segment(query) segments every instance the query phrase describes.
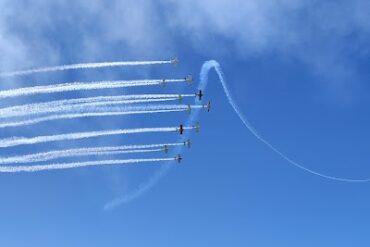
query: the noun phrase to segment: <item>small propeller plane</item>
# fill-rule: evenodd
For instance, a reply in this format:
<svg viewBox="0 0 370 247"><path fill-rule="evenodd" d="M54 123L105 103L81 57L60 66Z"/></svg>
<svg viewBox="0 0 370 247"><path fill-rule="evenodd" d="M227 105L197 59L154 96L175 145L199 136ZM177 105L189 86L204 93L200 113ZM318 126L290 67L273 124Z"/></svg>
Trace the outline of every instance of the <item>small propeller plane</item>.
<svg viewBox="0 0 370 247"><path fill-rule="evenodd" d="M176 130L179 131L180 135L182 135L184 131L184 127L183 124L180 124L179 128Z"/></svg>
<svg viewBox="0 0 370 247"><path fill-rule="evenodd" d="M202 107L205 109L207 109L207 112L210 112L211 108L211 103L209 100L208 104L206 104Z"/></svg>
<svg viewBox="0 0 370 247"><path fill-rule="evenodd" d="M171 64L175 65L176 66L179 62L178 58L176 57L170 60Z"/></svg>
<svg viewBox="0 0 370 247"><path fill-rule="evenodd" d="M200 131L200 124L198 123L194 125L193 126L193 127L197 133L198 132Z"/></svg>
<svg viewBox="0 0 370 247"><path fill-rule="evenodd" d="M195 92L195 96L198 97L199 100L202 100L202 98L204 95L202 91L203 90L199 90L196 94Z"/></svg>
<svg viewBox="0 0 370 247"><path fill-rule="evenodd" d="M190 114L192 110L191 105L188 105L187 108L187 112Z"/></svg>
<svg viewBox="0 0 370 247"><path fill-rule="evenodd" d="M192 143L191 142L190 140L186 140L188 141L184 141L184 146L188 146L186 147L191 148Z"/></svg>
<svg viewBox="0 0 370 247"><path fill-rule="evenodd" d="M191 83L193 80L192 75L188 75L184 77L184 80L189 83Z"/></svg>
<svg viewBox="0 0 370 247"><path fill-rule="evenodd" d="M167 154L169 152L169 148L168 145L164 145L163 147L163 151Z"/></svg>
<svg viewBox="0 0 370 247"><path fill-rule="evenodd" d="M183 159L179 153L174 159L179 163L181 163L182 159Z"/></svg>
<svg viewBox="0 0 370 247"><path fill-rule="evenodd" d="M165 87L167 82L166 81L165 79L162 79L161 85L163 86L161 87Z"/></svg>
<svg viewBox="0 0 370 247"><path fill-rule="evenodd" d="M180 93L178 96L178 100L180 104L181 103L183 99L183 97Z"/></svg>

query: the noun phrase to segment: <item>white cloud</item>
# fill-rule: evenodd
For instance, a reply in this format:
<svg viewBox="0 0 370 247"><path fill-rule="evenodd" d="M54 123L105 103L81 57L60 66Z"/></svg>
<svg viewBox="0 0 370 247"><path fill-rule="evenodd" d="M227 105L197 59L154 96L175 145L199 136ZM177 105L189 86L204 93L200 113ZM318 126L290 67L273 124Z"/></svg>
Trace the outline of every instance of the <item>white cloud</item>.
<svg viewBox="0 0 370 247"><path fill-rule="evenodd" d="M326 67L343 55L342 49L346 49L345 38L355 32L357 41L368 42L370 29L369 3L365 0L345 1L263 0L192 0L182 1L170 0L152 1L138 0L90 1L86 0L68 1L57 0L53 1L35 0L31 4L25 1L13 1L5 0L0 3L2 11L0 19L0 51L3 56L1 67L6 68L22 62L22 65L54 63L63 58L66 52L76 52L71 59L90 60L112 56L112 46L116 47L114 54L118 53L123 57L149 57L174 54L176 47L172 38L178 36L191 43L194 50L209 56L221 53L231 53L243 59L267 53L274 53L299 58L311 65L319 71L322 66ZM321 59L326 55L329 59Z"/></svg>
<svg viewBox="0 0 370 247"><path fill-rule="evenodd" d="M317 78L318 90L331 91L341 100L350 97L350 83L358 83L356 62L356 58L370 54L369 44L370 40L370 2L363 0L346 1L264 0L188 0L184 1L168 0L162 0L170 10L165 13L168 25L173 32L180 32L182 36L191 40L194 48L200 54L219 57L223 55L233 56L242 60L252 60L261 56L268 55L279 56L285 59L297 60L304 64Z"/></svg>
<svg viewBox="0 0 370 247"><path fill-rule="evenodd" d="M196 40L206 43L213 37L220 37L229 39L234 42L239 52L248 54L262 51L285 50L309 45L311 39L319 38L323 40L328 33L334 38L340 38L354 31L370 32L370 17L368 13L369 3L363 0L349 1L329 1L277 0L205 0L201 1L191 0L184 1L164 0L170 7L170 11L167 11L167 18L170 26L188 36L196 36ZM310 36L319 35L320 37ZM195 46L200 45L198 42Z"/></svg>
<svg viewBox="0 0 370 247"><path fill-rule="evenodd" d="M64 62L68 59L72 60L95 60L100 58L109 59L119 53L123 59L137 57L149 57L158 56L162 53L170 53L172 49L171 42L167 39L158 14L155 10L154 2L141 0L111 1L90 1L86 0L68 1L57 0L53 1L36 0L31 3L24 1L15 1L5 0L0 3L1 12L0 21L0 52L2 56L0 66L2 70Z"/></svg>

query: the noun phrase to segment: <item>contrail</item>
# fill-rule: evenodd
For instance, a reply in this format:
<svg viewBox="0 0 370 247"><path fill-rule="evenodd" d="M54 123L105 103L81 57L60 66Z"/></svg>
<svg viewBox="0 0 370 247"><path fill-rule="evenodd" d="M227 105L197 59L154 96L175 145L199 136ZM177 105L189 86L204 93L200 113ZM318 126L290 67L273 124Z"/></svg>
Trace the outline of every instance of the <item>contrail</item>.
<svg viewBox="0 0 370 247"><path fill-rule="evenodd" d="M56 114L39 117L35 117L25 120L20 120L0 123L0 128L13 127L23 126L37 124L42 122L59 120L66 119L93 117L119 116L127 115L148 114L166 113L183 112L190 111L187 109L200 109L204 107L200 105L191 105L187 106L183 105L151 105L147 106L127 107L108 107L95 108L91 109L85 108L79 109L80 112L74 113L64 113L60 112Z"/></svg>
<svg viewBox="0 0 370 247"><path fill-rule="evenodd" d="M21 116L36 115L54 113L81 111L88 109L99 109L103 107L111 106L116 105L123 105L143 103L165 102L170 101L176 101L176 98L159 98L157 99L149 99L127 100L117 100L109 101L95 102L78 104L69 104L58 106L52 107L54 106L47 106L37 107L29 107L27 106L23 108L19 107L15 109L17 110L11 109L0 109L0 118L23 117Z"/></svg>
<svg viewBox="0 0 370 247"><path fill-rule="evenodd" d="M115 67L132 66L153 65L170 64L174 62L171 60L161 60L159 61L123 61L111 62L89 63L85 63L66 65L62 65L50 67L46 67L31 69L0 73L0 77L6 77L26 75L37 73L51 72L60 71L70 70L85 69L91 69L109 67Z"/></svg>
<svg viewBox="0 0 370 247"><path fill-rule="evenodd" d="M175 94L140 94L138 95L130 95L108 96L102 96L83 98L70 99L51 101L39 103L26 104L22 105L0 108L0 116L1 118L20 116L32 114L46 113L58 111L63 107L82 106L97 106L107 104L120 104L143 103L169 101L180 100L180 98L195 97L195 94L183 94L179 95Z"/></svg>
<svg viewBox="0 0 370 247"><path fill-rule="evenodd" d="M152 162L174 161L174 158L152 158L150 159L132 159L112 160L90 161L84 162L62 163L57 163L45 165L21 166L0 166L0 172L3 173L29 172L34 172L50 170L70 169L91 166L97 166L114 165L135 164L147 162L147 163Z"/></svg>
<svg viewBox="0 0 370 247"><path fill-rule="evenodd" d="M174 146L183 146L185 143L166 143L162 144L136 145L117 146L105 147L79 148L63 150L58 150L46 152L17 156L7 157L0 157L0 164L6 164L29 163L46 161L54 159L70 157L86 156L95 155L106 155L117 154L136 153L157 152L164 151L165 146L169 147Z"/></svg>
<svg viewBox="0 0 370 247"><path fill-rule="evenodd" d="M0 164L8 164L25 163L29 163L38 162L67 157L93 156L111 155L120 154L142 153L155 152L160 152L164 149L145 149L125 150L121 150L114 148L111 149L107 148L93 148L91 149L78 149L72 150L54 151L46 153L41 153L21 156L9 157L0 159Z"/></svg>
<svg viewBox="0 0 370 247"><path fill-rule="evenodd" d="M37 124L43 122L56 120L67 119L81 118L90 117L94 117L117 116L125 115L144 114L167 113L175 112L179 112L186 111L185 109L173 109L171 110L151 110L133 111L129 111L107 112L94 112L82 113L60 114L42 117L39 117L28 120L24 120L13 122L2 123L0 124L0 128L13 127L23 126Z"/></svg>
<svg viewBox="0 0 370 247"><path fill-rule="evenodd" d="M44 136L40 136L28 138L24 137L15 137L0 139L0 148L11 147L21 145L27 145L43 143L70 140L75 140L89 138L105 136L117 135L121 135L141 133L153 133L170 132L174 132L178 131L178 127L160 127L158 128L147 128L125 129L110 130L100 131L82 132L62 134L56 135ZM196 127L184 127L184 130L194 129Z"/></svg>
<svg viewBox="0 0 370 247"><path fill-rule="evenodd" d="M298 168L310 173L327 179L339 181L344 182L369 182L370 178L360 179L355 179L338 177L326 175L307 168L294 161L287 156L281 152L260 135L253 127L241 111L233 99L229 90L226 82L225 77L220 66L218 62L214 60L211 60L204 63L201 70L200 77L200 88L205 89L207 85L208 81L208 77L209 71L213 68L216 72L218 76L223 88L227 98L230 104L244 125L256 138L289 163Z"/></svg>
<svg viewBox="0 0 370 247"><path fill-rule="evenodd" d="M66 92L84 90L90 90L109 89L118 88L133 87L144 86L159 85L163 84L164 79L156 79L154 80L133 80L127 81L123 80L107 81L79 82L74 82L58 84L42 86L38 86L21 88L0 91L0 99L12 97L26 96L38 94L46 94ZM187 79L166 79L164 83L172 83L187 82Z"/></svg>

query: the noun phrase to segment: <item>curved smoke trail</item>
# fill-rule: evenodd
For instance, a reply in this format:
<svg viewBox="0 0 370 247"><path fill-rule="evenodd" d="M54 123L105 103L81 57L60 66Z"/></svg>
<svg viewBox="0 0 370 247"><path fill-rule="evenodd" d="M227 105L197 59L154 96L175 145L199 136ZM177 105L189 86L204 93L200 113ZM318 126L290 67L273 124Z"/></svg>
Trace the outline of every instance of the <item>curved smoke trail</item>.
<svg viewBox="0 0 370 247"><path fill-rule="evenodd" d="M105 210L109 210L114 208L120 205L131 202L133 200L134 200L139 197L154 186L154 185L158 183L160 179L166 175L173 166L171 163L165 163L167 164L163 164L157 172L145 182L140 185L134 190L126 195L123 196L115 199L105 204L103 209ZM192 115L191 114L186 124L188 126L190 126L193 121L198 117L200 110L196 108ZM182 148L183 147L179 146L175 148L174 148L171 154L173 155L180 152ZM188 138L189 134L188 132L184 132L184 139ZM193 101L196 102L196 100Z"/></svg>
<svg viewBox="0 0 370 247"><path fill-rule="evenodd" d="M248 121L247 119L236 104L232 97L229 89L226 82L225 77L220 66L218 62L214 60L211 60L204 63L201 72L200 77L200 83L201 83L200 87L204 89L207 85L208 79L208 74L210 69L214 68L218 76L223 88L229 102L232 107L246 128L260 141L268 147L282 158L294 166L305 171L323 178L333 180L344 182L369 182L370 178L360 179L356 179L337 177L324 174L307 168L299 164L288 157L276 148L259 134Z"/></svg>
<svg viewBox="0 0 370 247"><path fill-rule="evenodd" d="M355 179L338 177L326 175L307 168L299 164L291 159L281 152L261 136L252 126L236 104L232 97L229 89L226 82L225 77L223 73L219 63L214 60L210 60L203 63L200 74L199 89L205 90L207 86L208 82L208 75L211 69L215 70L219 78L221 84L228 100L228 101L244 125L257 139L263 143L282 158L294 166L311 174L327 179L344 182L351 182L355 183L362 182L369 182L370 178L360 179ZM120 198L112 200L104 205L104 210L109 210L122 204L127 203L137 198L143 194L155 185L169 170L172 166L165 164L147 181L139 186L136 190ZM194 116L189 120L192 120L196 117Z"/></svg>

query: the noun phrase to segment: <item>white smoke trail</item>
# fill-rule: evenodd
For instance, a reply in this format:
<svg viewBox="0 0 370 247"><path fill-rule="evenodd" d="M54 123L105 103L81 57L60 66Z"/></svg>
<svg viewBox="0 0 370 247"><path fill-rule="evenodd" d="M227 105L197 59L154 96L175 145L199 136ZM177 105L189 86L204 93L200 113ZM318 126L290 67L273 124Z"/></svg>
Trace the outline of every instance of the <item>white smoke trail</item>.
<svg viewBox="0 0 370 247"><path fill-rule="evenodd" d="M126 115L147 114L168 113L181 112L185 112L190 110L188 109L199 109L205 107L201 105L188 105L190 106L182 105L149 105L147 106L125 107L96 107L91 109L87 108L83 108L77 107L77 112L68 113L58 112L56 114L38 117L32 117L28 119L24 120L20 120L0 123L0 128L14 127L37 124L42 122L59 120L66 119L93 117L120 116Z"/></svg>
<svg viewBox="0 0 370 247"><path fill-rule="evenodd" d="M75 82L58 84L42 86L38 86L21 88L0 91L0 99L12 97L26 96L38 94L45 94L66 92L84 90L92 90L107 89L120 88L131 87L144 86L159 85L163 84L163 80L158 79L154 80L136 80L126 81L122 80L112 81L105 81L83 82ZM165 82L170 83L187 82L185 79L166 79Z"/></svg>
<svg viewBox="0 0 370 247"><path fill-rule="evenodd" d="M170 60L164 60L160 61L123 61L111 62L89 63L84 63L67 65L63 65L50 67L46 67L31 69L14 71L10 72L6 72L0 73L0 77L9 77L14 76L27 75L37 73L51 72L60 71L70 70L85 69L91 69L109 67L115 67L132 66L149 65L153 65L170 64L173 62Z"/></svg>
<svg viewBox="0 0 370 247"><path fill-rule="evenodd" d="M194 94L185 94L181 95L171 94L141 94L137 95L130 95L108 96L99 96L95 97L83 98L60 100L38 103L27 104L15 106L10 107L0 108L0 117L4 118L27 115L32 114L47 113L51 112L60 111L64 107L69 107L82 105L85 106L97 106L107 104L119 104L144 103L166 101L170 101L179 100L181 96L181 98L194 97Z"/></svg>
<svg viewBox="0 0 370 247"><path fill-rule="evenodd" d="M54 151L46 153L42 153L19 156L2 158L0 160L0 164L10 164L25 163L29 163L38 162L67 157L70 158L70 157L93 156L111 155L120 154L144 153L155 152L160 152L164 149L146 149L124 150L119 150L112 148L113 149L105 148L97 148L93 149L78 149L72 150Z"/></svg>
<svg viewBox="0 0 370 247"><path fill-rule="evenodd" d="M233 99L229 90L226 82L225 77L220 66L218 62L214 60L210 60L203 64L200 76L200 88L204 89L207 85L209 71L214 68L218 76L223 88L229 102L232 107L244 125L256 138L289 163L298 168L317 176L328 179L333 180L344 182L369 182L370 178L360 179L355 179L338 177L326 175L322 173L314 171L305 167L294 161L287 156L281 152L260 135L253 127L248 121L247 119L240 110Z"/></svg>
<svg viewBox="0 0 370 247"><path fill-rule="evenodd" d="M47 161L49 160L61 158L82 156L99 155L121 154L130 153L134 153L157 152L164 151L164 147L181 146L185 143L165 143L163 144L135 145L104 147L80 148L71 149L63 150L58 150L46 152L17 156L7 157L0 157L0 164L6 164L29 163Z"/></svg>
<svg viewBox="0 0 370 247"><path fill-rule="evenodd" d="M167 113L178 112L182 112L187 110L185 109L169 109L167 110L150 110L132 111L128 111L106 112L108 111L100 112L75 113L61 114L59 114L42 117L38 117L31 119L27 120L23 120L12 122L1 123L0 128L13 127L23 126L37 124L42 122L58 120L65 119L84 118L87 117L95 117L118 116L126 115L145 114Z"/></svg>
<svg viewBox="0 0 370 247"><path fill-rule="evenodd" d="M22 137L15 137L0 139L0 148L11 147L21 145L27 145L43 143L48 142L62 141L69 140L75 140L89 138L105 136L117 135L121 135L141 133L151 133L170 132L174 132L178 131L178 127L161 127L159 128L147 128L125 129L110 130L100 131L82 132L62 134L57 135L43 136L39 136L30 138ZM194 129L194 127L184 127L184 130Z"/></svg>
<svg viewBox="0 0 370 247"><path fill-rule="evenodd" d="M93 166L119 165L130 164L135 164L147 162L147 163L152 162L174 161L174 158L152 158L150 159L134 159L112 160L90 161L84 162L62 163L57 163L45 165L21 166L0 166L0 172L3 173L29 172L36 172L40 171L53 170L68 169L84 167Z"/></svg>
<svg viewBox="0 0 370 247"><path fill-rule="evenodd" d="M126 100L120 100L96 102L78 104L74 104L58 106L54 107L50 106L42 107L33 107L17 108L17 110L4 108L4 112L0 108L0 118L6 118L19 117L31 115L35 115L55 113L68 112L80 112L87 109L92 109L110 106L117 105L123 105L143 103L165 102L169 101L173 101L178 100L175 98L162 98L158 99L148 99Z"/></svg>

